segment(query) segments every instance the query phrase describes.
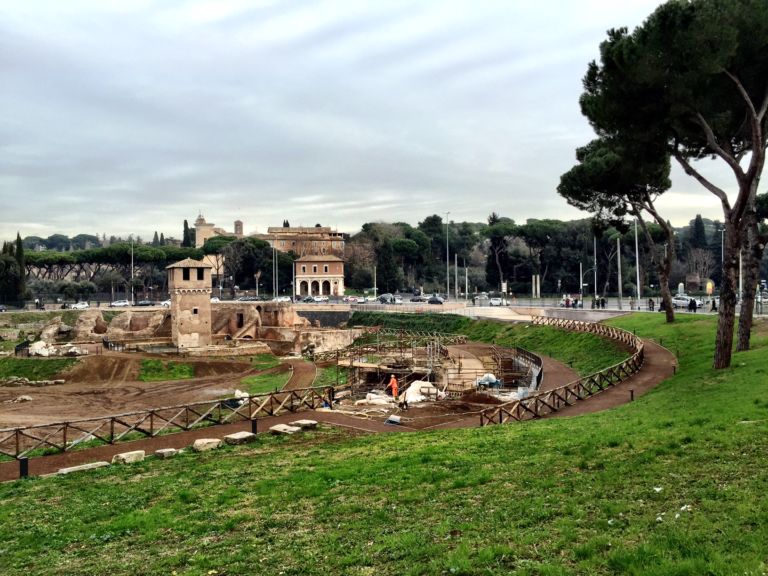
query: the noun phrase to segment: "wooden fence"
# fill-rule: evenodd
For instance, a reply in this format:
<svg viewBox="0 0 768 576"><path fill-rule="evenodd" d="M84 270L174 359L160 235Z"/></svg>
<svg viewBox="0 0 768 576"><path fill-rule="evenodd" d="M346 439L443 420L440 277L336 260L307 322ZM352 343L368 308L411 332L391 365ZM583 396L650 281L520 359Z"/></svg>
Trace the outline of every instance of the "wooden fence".
<svg viewBox="0 0 768 576"><path fill-rule="evenodd" d="M533 317L533 324L551 326L568 330L591 333L620 342L630 347L633 353L629 358L605 369L552 390L539 393L485 410L480 415L480 425L501 424L514 420L519 421L543 417L575 403L621 382L641 369L644 359L643 342L632 333L603 324L567 319L540 317Z"/></svg>
<svg viewBox="0 0 768 576"><path fill-rule="evenodd" d="M208 426L256 419L279 414L313 409L329 404L329 390L339 391L345 387L328 388L307 388L252 396L246 399L233 398L173 406L100 417L19 428L0 429L0 454L14 458L24 457L36 452L43 453L67 452L86 442L98 442L112 444L139 436L150 437Z"/></svg>

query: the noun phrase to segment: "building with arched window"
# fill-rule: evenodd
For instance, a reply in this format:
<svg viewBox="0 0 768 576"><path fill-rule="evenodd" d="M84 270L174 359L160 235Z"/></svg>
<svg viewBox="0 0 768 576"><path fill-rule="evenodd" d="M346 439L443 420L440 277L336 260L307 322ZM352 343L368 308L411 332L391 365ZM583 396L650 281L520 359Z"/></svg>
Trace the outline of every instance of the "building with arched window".
<svg viewBox="0 0 768 576"><path fill-rule="evenodd" d="M295 274L294 296L344 296L344 263L342 259L333 255L309 255L301 257L294 262Z"/></svg>

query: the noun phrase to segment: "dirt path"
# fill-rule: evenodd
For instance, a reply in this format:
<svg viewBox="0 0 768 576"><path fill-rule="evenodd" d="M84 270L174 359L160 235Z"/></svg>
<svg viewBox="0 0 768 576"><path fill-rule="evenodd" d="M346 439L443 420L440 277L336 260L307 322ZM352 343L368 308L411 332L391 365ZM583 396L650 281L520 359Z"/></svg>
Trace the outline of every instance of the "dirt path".
<svg viewBox="0 0 768 576"><path fill-rule="evenodd" d="M212 437L219 438L232 432L251 429L250 422L243 422L97 448L30 459L30 474L37 475L54 472L60 468L94 461L109 460L117 453L142 449L150 453L160 448L189 446L196 438ZM674 373L676 359L672 353L651 341L645 340L645 362L642 370L623 383L556 413L552 417L570 417L612 408L630 401L630 389L639 397ZM475 406L467 405L468 414L453 413L438 421L437 416L427 416L422 426L410 426L407 417L403 426L391 426L375 419L355 417L334 411L307 411L258 420L259 433L278 423L285 423L301 418L311 418L330 425L340 426L365 433L398 432L443 428L463 428L479 426L479 417ZM241 373L222 376L214 376L194 381L179 381L147 384L146 388L135 383L118 387L105 385L103 395L118 395L135 410L158 407L158 398L168 398L171 394L177 404L187 402L185 398L221 392L227 383L240 381ZM83 404L91 396L98 397L100 388L95 387L87 391L73 391L72 398L61 394L63 386L59 386L49 403L51 421L65 421L69 404L79 409L75 413L82 415ZM544 356L545 379L541 389L550 389L574 380L577 376L572 369ZM294 373L288 384L297 388L308 387L314 379L314 364L298 360L292 362ZM13 411L16 421L31 409L29 403L10 405L0 405L0 422ZM18 462L0 463L0 482L18 478ZM488 346L471 344L468 349L480 357ZM33 388L29 390L43 399L46 389ZM104 415L118 413L100 403ZM24 393L22 388L12 388L14 396ZM35 423L39 423L40 414L36 414ZM55 410L55 403L59 403L59 410ZM428 418L435 418L434 425ZM436 405L436 413L441 411Z"/></svg>
<svg viewBox="0 0 768 576"><path fill-rule="evenodd" d="M673 375L677 364L677 359L670 351L649 340L644 340L644 363L641 370L628 379L597 394L588 399L562 409L550 417L568 417L591 413L609 409L626 403L644 394L667 378Z"/></svg>
<svg viewBox="0 0 768 576"><path fill-rule="evenodd" d="M251 422L245 421L156 437L110 445L78 451L33 458L29 459L29 475L34 476L53 473L61 468L99 461L110 461L115 454L136 450L143 450L149 455L162 448L172 448L181 449L189 446L198 438L220 438L238 431L252 431ZM346 428L359 433L380 433L413 431L409 427L387 425L374 420L357 418L331 411L304 411L297 413L291 413L257 420L257 434L268 433L269 427L281 423L286 424L296 420L310 418L326 424ZM19 465L17 461L0 462L0 482L19 479Z"/></svg>
<svg viewBox="0 0 768 576"><path fill-rule="evenodd" d="M298 359L291 359L283 363L290 365L292 372L291 378L281 389L287 391L308 388L312 386L317 374L317 369L314 363Z"/></svg>

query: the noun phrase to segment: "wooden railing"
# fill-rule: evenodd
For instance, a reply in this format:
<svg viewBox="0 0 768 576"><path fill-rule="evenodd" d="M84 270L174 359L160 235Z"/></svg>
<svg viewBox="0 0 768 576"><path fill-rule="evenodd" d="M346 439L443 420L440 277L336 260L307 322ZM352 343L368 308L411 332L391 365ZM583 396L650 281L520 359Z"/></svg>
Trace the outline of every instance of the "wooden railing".
<svg viewBox="0 0 768 576"><path fill-rule="evenodd" d="M591 333L623 343L631 348L632 354L626 360L590 375L549 391L542 392L485 410L480 415L480 426L539 418L560 410L623 381L639 371L644 362L644 348L642 340L628 331L601 324L568 319L540 317L536 316L532 319L534 325L547 325L568 330Z"/></svg>
<svg viewBox="0 0 768 576"><path fill-rule="evenodd" d="M82 443L94 441L101 443L113 444L137 436L150 437L208 426L256 419L283 413L315 409L325 404L330 406L329 393L333 387L320 388L307 388L252 396L246 399L235 398L158 408L115 415L18 428L0 429L0 454L14 458L24 457L34 452L51 453L71 451ZM335 392L345 387L338 387Z"/></svg>

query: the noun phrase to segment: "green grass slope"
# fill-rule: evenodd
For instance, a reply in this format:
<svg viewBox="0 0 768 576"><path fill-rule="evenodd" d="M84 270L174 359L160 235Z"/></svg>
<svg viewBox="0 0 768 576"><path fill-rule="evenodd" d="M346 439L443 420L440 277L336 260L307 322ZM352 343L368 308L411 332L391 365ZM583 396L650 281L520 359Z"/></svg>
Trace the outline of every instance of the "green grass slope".
<svg viewBox="0 0 768 576"><path fill-rule="evenodd" d="M52 574L297 574L632 575L764 575L768 558L768 388L765 326L758 325L754 350L734 355L734 368L716 372L710 369L715 325L711 318L689 316L668 327L660 315L644 314L616 320L615 324L655 338L681 354L678 374L633 403L608 412L569 419L555 419L479 429L367 436L327 428L302 437L260 439L256 445L102 470L84 474L0 484L0 573L9 575Z"/></svg>

